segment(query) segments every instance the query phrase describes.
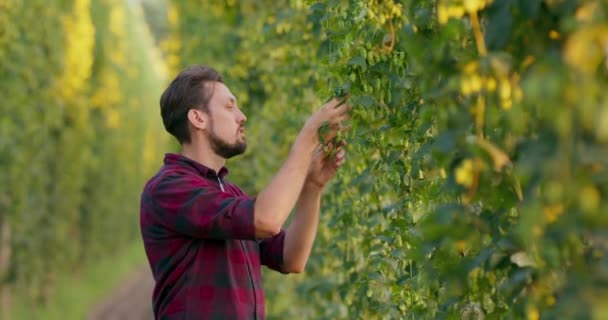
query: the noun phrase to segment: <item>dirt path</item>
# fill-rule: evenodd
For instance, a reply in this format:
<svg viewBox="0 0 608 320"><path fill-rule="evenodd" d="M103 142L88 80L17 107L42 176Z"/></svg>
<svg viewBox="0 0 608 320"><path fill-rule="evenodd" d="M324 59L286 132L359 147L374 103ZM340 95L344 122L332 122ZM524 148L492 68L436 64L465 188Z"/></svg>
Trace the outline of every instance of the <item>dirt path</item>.
<svg viewBox="0 0 608 320"><path fill-rule="evenodd" d="M153 320L153 315L151 301L151 295L154 283L149 267L145 266L130 276L120 287L116 289L104 300L89 313L87 319L92 320Z"/></svg>

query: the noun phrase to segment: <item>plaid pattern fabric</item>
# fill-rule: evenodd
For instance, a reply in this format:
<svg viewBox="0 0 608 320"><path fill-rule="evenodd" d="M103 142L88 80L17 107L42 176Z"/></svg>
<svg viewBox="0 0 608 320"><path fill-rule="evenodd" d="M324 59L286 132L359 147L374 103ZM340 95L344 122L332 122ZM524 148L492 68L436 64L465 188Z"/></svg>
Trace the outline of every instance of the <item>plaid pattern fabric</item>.
<svg viewBox="0 0 608 320"><path fill-rule="evenodd" d="M235 185L222 180L229 172L224 166L219 173L179 154L166 154L164 165L155 176L148 181L142 193L141 200L140 225L145 249L156 284L153 293L153 307L156 319L265 319L265 309L262 283L261 264L285 274L282 268L285 231L269 239L256 240L254 234L253 212L255 199L246 195Z"/></svg>

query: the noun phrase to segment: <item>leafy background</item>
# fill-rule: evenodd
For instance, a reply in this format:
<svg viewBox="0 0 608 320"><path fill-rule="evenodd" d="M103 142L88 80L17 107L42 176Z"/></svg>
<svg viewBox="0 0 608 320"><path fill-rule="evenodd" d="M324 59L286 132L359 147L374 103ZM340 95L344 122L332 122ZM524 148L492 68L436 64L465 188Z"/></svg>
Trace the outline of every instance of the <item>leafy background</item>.
<svg viewBox="0 0 608 320"><path fill-rule="evenodd" d="M96 1L85 0L65 1L24 1L2 0L0 4L0 81L3 89L0 95L0 215L0 317L8 319L23 318L46 318L44 314L19 316L10 312L21 306L31 311L51 302L59 279L69 274L77 278L86 271L85 266L112 259L140 238L137 219L139 193L144 181L158 166L158 154L167 148L169 139L162 134L163 128L155 108L166 77L162 57L145 25L142 10L136 11L120 0Z"/></svg>
<svg viewBox="0 0 608 320"><path fill-rule="evenodd" d="M302 123L337 87L349 90L353 106L347 164L324 195L321 223L315 246L305 274L287 277L267 272L265 284L269 319L327 319L603 319L608 317L608 233L607 172L608 147L608 4L598 0L437 0L399 1L356 0L298 1L143 1L129 10L121 1L83 1L36 7L9 0L1 12L0 65L5 92L0 160L9 174L1 176L2 247L13 252L1 279L11 287L27 287L31 297L45 296L38 289L52 284L53 274L76 268L84 258L104 255L137 238L135 200L143 180L157 167L163 152L176 146L167 141L157 118L157 98L168 78L190 64L208 64L220 70L248 116L248 153L230 162L231 178L251 194L260 191L278 169ZM33 24L38 33L29 28L32 20L40 21L40 10L47 10L43 24ZM47 34L61 27L67 32Z"/></svg>

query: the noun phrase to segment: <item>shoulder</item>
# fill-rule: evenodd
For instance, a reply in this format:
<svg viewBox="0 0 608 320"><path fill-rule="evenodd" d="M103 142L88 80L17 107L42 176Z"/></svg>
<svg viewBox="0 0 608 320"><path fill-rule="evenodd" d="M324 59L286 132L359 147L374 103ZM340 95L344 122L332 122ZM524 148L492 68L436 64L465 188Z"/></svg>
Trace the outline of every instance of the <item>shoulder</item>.
<svg viewBox="0 0 608 320"><path fill-rule="evenodd" d="M248 194L241 189L238 185L229 181L225 179L224 178L224 182L228 189L231 190L231 193L240 196L247 196L248 198Z"/></svg>
<svg viewBox="0 0 608 320"><path fill-rule="evenodd" d="M168 165L164 165L146 184L143 191L144 194L152 195L169 190L177 190L197 188L208 185L207 181L199 175L191 170L178 166Z"/></svg>

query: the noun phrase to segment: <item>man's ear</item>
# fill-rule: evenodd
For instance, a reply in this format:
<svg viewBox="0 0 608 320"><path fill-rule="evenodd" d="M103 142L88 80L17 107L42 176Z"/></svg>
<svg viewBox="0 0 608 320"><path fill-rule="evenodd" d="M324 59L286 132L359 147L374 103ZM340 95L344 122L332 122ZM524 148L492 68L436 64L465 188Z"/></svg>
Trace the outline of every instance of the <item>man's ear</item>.
<svg viewBox="0 0 608 320"><path fill-rule="evenodd" d="M191 125L199 129L206 129L207 124L208 120L205 113L199 110L194 109L190 109L187 114L188 119Z"/></svg>

